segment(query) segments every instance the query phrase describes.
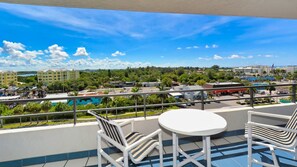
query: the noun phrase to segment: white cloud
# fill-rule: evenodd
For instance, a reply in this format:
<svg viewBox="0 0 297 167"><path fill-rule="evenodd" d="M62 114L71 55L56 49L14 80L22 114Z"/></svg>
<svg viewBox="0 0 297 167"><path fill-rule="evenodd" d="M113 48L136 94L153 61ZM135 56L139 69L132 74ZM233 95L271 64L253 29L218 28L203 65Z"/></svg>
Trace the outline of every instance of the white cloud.
<svg viewBox="0 0 297 167"><path fill-rule="evenodd" d="M32 51L26 50L26 48L24 44L15 42L12 42L4 40L3 43L3 48L0 49L0 53L2 52L8 55L8 57L21 59L30 60L35 58L39 55L43 55L44 54L43 51L39 50L38 51L34 50Z"/></svg>
<svg viewBox="0 0 297 167"><path fill-rule="evenodd" d="M21 43L12 42L4 40L3 43L3 52L7 53L10 56L14 58L21 58L26 57L23 55L23 51L25 50L25 45L24 45Z"/></svg>
<svg viewBox="0 0 297 167"><path fill-rule="evenodd" d="M115 52L110 55L114 57L121 56L125 56L126 54L122 52L118 51Z"/></svg>
<svg viewBox="0 0 297 167"><path fill-rule="evenodd" d="M249 55L251 56L248 56L246 57L250 59L254 57L254 56Z"/></svg>
<svg viewBox="0 0 297 167"><path fill-rule="evenodd" d="M86 50L86 48L84 47L78 47L75 54L72 55L77 56L88 56L89 54Z"/></svg>
<svg viewBox="0 0 297 167"><path fill-rule="evenodd" d="M259 54L258 57L271 58L276 58L277 56L272 55L268 54L264 55Z"/></svg>
<svg viewBox="0 0 297 167"><path fill-rule="evenodd" d="M177 50L182 50L182 48L180 47L178 47Z"/></svg>
<svg viewBox="0 0 297 167"><path fill-rule="evenodd" d="M242 58L242 56L234 54L234 55L229 56L228 59L237 59Z"/></svg>
<svg viewBox="0 0 297 167"><path fill-rule="evenodd" d="M0 59L0 66L3 67L16 67L18 68L20 66L25 66L26 64L26 62L21 60L15 60L4 58L6 59Z"/></svg>
<svg viewBox="0 0 297 167"><path fill-rule="evenodd" d="M3 51L3 48L1 46L0 49L0 55Z"/></svg>
<svg viewBox="0 0 297 167"><path fill-rule="evenodd" d="M212 48L215 49L213 48L218 48L219 46L215 44L211 44L213 45L205 45L206 50L207 49Z"/></svg>
<svg viewBox="0 0 297 167"><path fill-rule="evenodd" d="M206 58L202 57L198 57L198 60L207 60L208 61L212 59L207 57Z"/></svg>
<svg viewBox="0 0 297 167"><path fill-rule="evenodd" d="M275 57L272 55L264 55L264 57L269 58Z"/></svg>
<svg viewBox="0 0 297 167"><path fill-rule="evenodd" d="M215 60L220 60L224 58L218 55L214 55L213 58Z"/></svg>
<svg viewBox="0 0 297 167"><path fill-rule="evenodd" d="M24 54L25 57L23 58L28 60L36 58L38 55L43 55L44 54L42 50L34 51L36 50L32 51L25 51Z"/></svg>
<svg viewBox="0 0 297 167"><path fill-rule="evenodd" d="M186 49L193 49L191 48L193 47L190 46L186 47Z"/></svg>
<svg viewBox="0 0 297 167"><path fill-rule="evenodd" d="M198 46L193 46L194 49L198 49L200 47Z"/></svg>
<svg viewBox="0 0 297 167"><path fill-rule="evenodd" d="M71 60L66 63L66 66L69 67L73 67L83 69L98 69L99 66L102 69L118 69L130 67L136 68L139 67L144 67L149 66L152 64L148 62L132 62L124 61L117 59L111 59L107 58L103 59L94 59L90 58L89 60L85 59Z"/></svg>
<svg viewBox="0 0 297 167"><path fill-rule="evenodd" d="M68 58L70 56L63 50L65 49L61 46L59 46L56 44L53 45L48 47L48 50L50 54L50 58L56 60L64 60Z"/></svg>
<svg viewBox="0 0 297 167"><path fill-rule="evenodd" d="M218 45L214 44L213 43L212 48L218 48Z"/></svg>

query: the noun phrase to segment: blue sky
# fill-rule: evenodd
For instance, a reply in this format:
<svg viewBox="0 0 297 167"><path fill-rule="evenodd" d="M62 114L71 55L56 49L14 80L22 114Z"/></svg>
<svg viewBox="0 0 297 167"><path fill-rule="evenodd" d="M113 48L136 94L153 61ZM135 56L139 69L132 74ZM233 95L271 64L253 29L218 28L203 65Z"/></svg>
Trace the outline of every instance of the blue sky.
<svg viewBox="0 0 297 167"><path fill-rule="evenodd" d="M215 64L226 67L257 65L297 65L297 20L275 19L248 17L220 16L177 14L151 13L81 9L4 4L0 2L0 70L40 70L53 68L100 69L112 68L113 69L130 67L151 66L171 67L178 66L190 66L207 67Z"/></svg>

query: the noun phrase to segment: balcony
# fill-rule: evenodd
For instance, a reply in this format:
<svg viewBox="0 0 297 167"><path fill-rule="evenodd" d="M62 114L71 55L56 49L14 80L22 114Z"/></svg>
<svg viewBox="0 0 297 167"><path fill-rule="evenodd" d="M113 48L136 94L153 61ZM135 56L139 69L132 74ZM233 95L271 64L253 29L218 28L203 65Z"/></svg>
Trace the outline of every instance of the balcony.
<svg viewBox="0 0 297 167"><path fill-rule="evenodd" d="M9 116L1 116L1 125L5 127L4 120L15 119L20 119L20 125L23 118L33 118L65 114L69 114L73 116L73 124L68 124L3 130L0 131L0 146L4 151L0 152L0 167L21 166L96 166L97 161L96 152L96 134L98 127L96 122L89 122L79 123L77 118L79 113L85 113L85 110L77 110L77 105L76 101L84 97L63 97L61 98L53 98L45 100L62 100L69 99L73 100L73 111L69 111L37 114ZM165 108L173 105L203 109L219 114L227 120L228 126L226 131L220 134L212 136L212 166L225 166L236 167L247 166L247 145L246 140L243 136L244 132L244 125L247 121L247 111L251 110L268 113L279 113L287 115L291 115L295 108L297 107L295 103L296 95L295 88L290 94L280 95L267 95L267 98L289 96L291 96L293 103L281 104L277 104L255 105L256 99L266 97L254 94L254 91L250 91L249 97L223 98L218 98L222 102L227 101L227 102L247 99L251 100L248 106L220 108L218 99L205 99L203 95L200 100L182 101L177 101L173 103L165 103L163 100L161 104L147 104L146 97L152 94L166 94L174 92L200 92L202 93L222 89L239 89L234 88L222 88L191 90L175 91L146 92L127 94L128 93L93 96L96 97L107 97L139 95L144 97L142 104L136 104L132 106L125 106L110 108L102 108L96 109L104 114L122 109L135 109L143 112L143 116L138 115L138 117L134 118L136 122L135 127L136 131L148 134L160 127L158 123L158 114L166 111ZM183 150L190 154L199 151L202 146L201 138L197 138L181 136L180 143ZM163 130L164 158L165 166L172 166L172 152L171 133ZM281 166L297 166L297 162L293 160L293 155L282 151L277 152ZM271 162L272 160L267 148L259 146L254 148L254 157L266 162ZM153 152L140 166L158 166L158 159L157 152ZM43 101L46 99L24 99L20 100L12 100L0 101L0 103L10 103L12 102L25 103L32 101ZM261 122L278 125L284 124L284 122L259 118ZM116 149L103 146L115 157L120 156ZM161 112L157 112L149 116L151 107L153 109L159 108ZM252 90L261 86L255 86L251 87L241 87ZM128 133L129 127L124 127L124 133ZM296 84L288 85L275 85L278 86L293 86L294 89ZM195 106L187 106L188 102L195 104ZM212 104L219 104L217 107L208 104L208 102ZM124 119L115 119L120 123ZM121 118L119 114L113 118ZM202 159L200 163L206 163ZM192 166L192 164L188 164L185 166Z"/></svg>

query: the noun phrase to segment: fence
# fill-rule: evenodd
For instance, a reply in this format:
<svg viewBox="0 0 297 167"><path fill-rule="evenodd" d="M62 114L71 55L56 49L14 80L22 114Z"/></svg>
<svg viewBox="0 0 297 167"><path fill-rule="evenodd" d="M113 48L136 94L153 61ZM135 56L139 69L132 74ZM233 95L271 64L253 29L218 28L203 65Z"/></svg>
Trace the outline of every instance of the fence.
<svg viewBox="0 0 297 167"><path fill-rule="evenodd" d="M146 92L129 93L111 94L105 94L93 96L81 97L76 96L70 97L52 98L30 99L26 99L10 100L0 101L0 104L18 103L37 102L48 100L73 100L73 111L54 112L33 114L20 115L4 116L0 116L0 125L2 129L4 121L2 120L11 119L19 119L22 124L22 118L27 118L47 116L56 116L66 114L73 114L73 124L75 125L77 122L77 113L86 113L86 110L77 110L77 100L81 99L92 98L101 98L108 97L108 98L120 96L143 96L143 104L139 106L135 100L135 105L131 106L114 107L106 108L100 108L95 111L105 111L107 115L109 111L115 111L127 109L135 109L137 115L137 109L142 108L144 113L144 117L147 118L147 108L156 107L161 107L163 113L164 106L181 105L185 105L190 102L195 104L197 103L201 104L201 110L205 110L205 104L207 103L225 101L244 100L248 100L251 107L254 107L255 99L260 98L268 98L270 99L274 97L285 97L290 96L292 100L291 101L292 103L296 103L296 83L290 84L267 85L255 86L228 87L215 88L205 89L181 90L168 91ZM162 99L160 104L147 104L147 96L154 94L160 95L162 94L167 95L170 93L188 93L191 92L200 92L200 100L193 100L181 102L177 101L173 103L164 103L164 96L161 96ZM243 88L248 90L249 94L249 97L240 97L216 100L212 99L205 99L204 94L206 93L211 94L211 92L218 90L222 90L243 89ZM258 88L264 88L262 87L268 88L273 87L291 87L291 92L287 94L280 94L261 96L255 96L255 89Z"/></svg>

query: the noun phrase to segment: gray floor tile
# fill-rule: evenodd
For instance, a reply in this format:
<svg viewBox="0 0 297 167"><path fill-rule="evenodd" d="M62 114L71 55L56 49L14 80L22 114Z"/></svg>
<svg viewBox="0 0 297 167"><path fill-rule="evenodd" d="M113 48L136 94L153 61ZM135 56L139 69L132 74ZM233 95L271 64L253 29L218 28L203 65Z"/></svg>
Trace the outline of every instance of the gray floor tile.
<svg viewBox="0 0 297 167"><path fill-rule="evenodd" d="M87 158L82 158L76 159L68 160L66 164L66 167L81 167L86 165L88 158L86 157Z"/></svg>
<svg viewBox="0 0 297 167"><path fill-rule="evenodd" d="M197 144L199 148L203 148L203 142L201 141L197 142L195 142L196 146ZM211 140L211 147L215 146L213 142Z"/></svg>
<svg viewBox="0 0 297 167"><path fill-rule="evenodd" d="M186 143L188 144L184 144L180 145L180 148L184 151L190 151L199 149L199 147L194 143Z"/></svg>
<svg viewBox="0 0 297 167"><path fill-rule="evenodd" d="M89 157L88 161L87 162L87 166L93 166L99 164L97 162L97 160L98 162L97 157ZM105 162L106 162L106 161L105 160Z"/></svg>
<svg viewBox="0 0 297 167"><path fill-rule="evenodd" d="M231 136L229 137L225 137L226 140L230 143L236 143L246 141L241 138L236 136Z"/></svg>
<svg viewBox="0 0 297 167"><path fill-rule="evenodd" d="M163 148L165 149L164 150L166 154L172 154L173 150L172 146L167 146Z"/></svg>
<svg viewBox="0 0 297 167"><path fill-rule="evenodd" d="M245 135L240 135L236 136L238 137L245 141L248 140L243 136Z"/></svg>
<svg viewBox="0 0 297 167"><path fill-rule="evenodd" d="M230 144L228 141L223 138L218 138L220 139L215 139L211 141L215 144L213 145L219 146L227 144Z"/></svg>

